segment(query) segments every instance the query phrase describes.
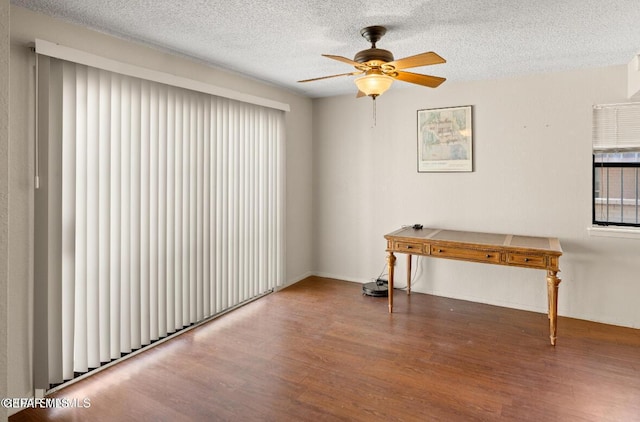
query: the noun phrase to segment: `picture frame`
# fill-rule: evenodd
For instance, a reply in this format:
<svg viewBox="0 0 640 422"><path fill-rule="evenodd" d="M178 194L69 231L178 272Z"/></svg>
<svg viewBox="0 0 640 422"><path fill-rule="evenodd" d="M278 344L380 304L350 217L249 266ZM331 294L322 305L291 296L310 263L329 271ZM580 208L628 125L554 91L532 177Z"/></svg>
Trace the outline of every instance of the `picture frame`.
<svg viewBox="0 0 640 422"><path fill-rule="evenodd" d="M417 110L417 172L473 172L473 136L472 105L464 106Z"/></svg>

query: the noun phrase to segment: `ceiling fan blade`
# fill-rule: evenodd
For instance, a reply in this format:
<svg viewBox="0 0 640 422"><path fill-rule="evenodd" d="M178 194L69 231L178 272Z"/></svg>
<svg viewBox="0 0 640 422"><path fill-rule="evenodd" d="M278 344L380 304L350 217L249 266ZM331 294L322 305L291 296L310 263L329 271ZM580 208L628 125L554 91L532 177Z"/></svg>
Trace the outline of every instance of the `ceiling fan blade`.
<svg viewBox="0 0 640 422"><path fill-rule="evenodd" d="M359 90L356 96L356 98L360 98L366 96L366 95L363 91Z"/></svg>
<svg viewBox="0 0 640 422"><path fill-rule="evenodd" d="M341 56L334 55L322 54L322 56L346 63L356 67L361 67L364 65L348 58Z"/></svg>
<svg viewBox="0 0 640 422"><path fill-rule="evenodd" d="M334 75L327 76L309 79L297 81L300 83L315 81L320 80L337 77L357 75L363 73L362 71L354 71L356 72L352 72Z"/></svg>
<svg viewBox="0 0 640 422"><path fill-rule="evenodd" d="M428 75L425 75L402 71L398 71L394 78L402 81L416 84L433 88L437 87L447 79L445 78Z"/></svg>
<svg viewBox="0 0 640 422"><path fill-rule="evenodd" d="M446 60L434 52L427 52L396 60L385 64L385 66L389 65L394 67L396 69L403 69L422 66L446 63Z"/></svg>

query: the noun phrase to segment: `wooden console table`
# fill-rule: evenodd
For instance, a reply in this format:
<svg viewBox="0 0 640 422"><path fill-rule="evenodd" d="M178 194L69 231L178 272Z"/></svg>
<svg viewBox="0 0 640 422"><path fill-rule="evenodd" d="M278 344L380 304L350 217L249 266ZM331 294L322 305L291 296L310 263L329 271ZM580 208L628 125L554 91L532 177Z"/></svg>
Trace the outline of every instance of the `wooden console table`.
<svg viewBox="0 0 640 422"><path fill-rule="evenodd" d="M469 232L428 228L417 229L406 227L383 236L387 239L388 292L389 313L393 312L393 300L395 252L408 254L407 265L407 295L411 290L411 255L419 255L484 263L546 270L548 291L548 315L550 327L550 340L552 345L556 344L557 320L557 304L558 286L561 281L557 276L559 269L559 258L562 254L561 246L557 238L552 238Z"/></svg>

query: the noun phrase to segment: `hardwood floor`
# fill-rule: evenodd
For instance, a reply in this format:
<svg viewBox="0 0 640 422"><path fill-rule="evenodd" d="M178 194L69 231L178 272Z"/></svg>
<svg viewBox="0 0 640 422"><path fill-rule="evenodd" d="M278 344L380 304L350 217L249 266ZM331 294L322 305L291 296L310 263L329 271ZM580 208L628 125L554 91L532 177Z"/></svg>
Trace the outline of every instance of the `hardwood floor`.
<svg viewBox="0 0 640 422"><path fill-rule="evenodd" d="M267 296L56 393L55 398L90 399L91 407L76 409L29 409L12 416L9 421L221 420L238 421L472 421L481 420L558 421L640 421L640 330L630 329L560 317L557 347L549 345L547 315L425 295L396 292L394 314L388 315L386 299L361 296L361 284L313 277L288 288Z"/></svg>

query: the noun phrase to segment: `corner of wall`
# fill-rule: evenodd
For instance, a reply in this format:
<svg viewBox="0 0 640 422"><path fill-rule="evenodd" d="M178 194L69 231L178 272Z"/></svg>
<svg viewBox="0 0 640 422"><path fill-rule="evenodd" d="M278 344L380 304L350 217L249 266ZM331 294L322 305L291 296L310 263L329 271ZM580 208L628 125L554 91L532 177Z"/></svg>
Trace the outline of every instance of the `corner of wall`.
<svg viewBox="0 0 640 422"><path fill-rule="evenodd" d="M0 0L0 397L6 397L7 387L7 355L8 351L7 342L7 308L8 256L8 174L9 162L8 158L9 132L9 68L10 20L9 15L10 11L9 0ZM0 420L5 420L7 416L6 410L3 406L0 410Z"/></svg>
<svg viewBox="0 0 640 422"><path fill-rule="evenodd" d="M640 100L640 54L638 54L630 61L627 67L628 69L628 98L635 100Z"/></svg>

